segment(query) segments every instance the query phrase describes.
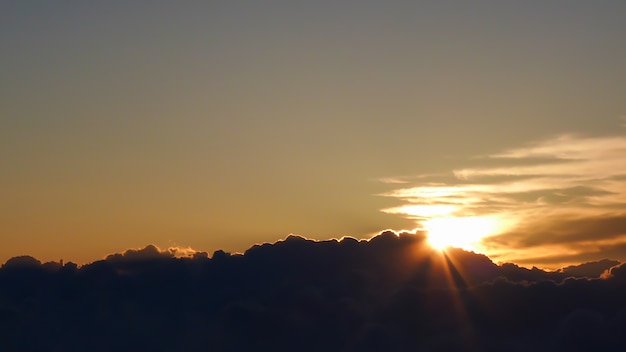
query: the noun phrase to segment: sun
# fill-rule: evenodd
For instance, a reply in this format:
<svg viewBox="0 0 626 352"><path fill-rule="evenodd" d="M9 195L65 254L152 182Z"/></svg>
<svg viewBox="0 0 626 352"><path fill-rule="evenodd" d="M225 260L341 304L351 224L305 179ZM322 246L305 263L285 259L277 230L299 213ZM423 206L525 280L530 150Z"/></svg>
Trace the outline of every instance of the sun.
<svg viewBox="0 0 626 352"><path fill-rule="evenodd" d="M454 247L472 251L477 251L479 248L478 244L482 238L495 233L498 227L498 221L489 217L436 217L425 221L424 226L428 234L428 243L435 249L442 250L448 247Z"/></svg>

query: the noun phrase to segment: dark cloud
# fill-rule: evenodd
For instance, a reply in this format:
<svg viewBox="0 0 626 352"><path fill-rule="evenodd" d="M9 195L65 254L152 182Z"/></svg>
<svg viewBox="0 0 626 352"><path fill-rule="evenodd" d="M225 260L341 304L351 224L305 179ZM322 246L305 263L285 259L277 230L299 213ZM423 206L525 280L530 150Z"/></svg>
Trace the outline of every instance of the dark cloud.
<svg viewBox="0 0 626 352"><path fill-rule="evenodd" d="M508 264L496 265L486 256L457 249L438 252L426 245L424 233L386 231L367 241L348 237L338 240L316 241L293 235L277 243L255 245L241 255L218 251L212 254L172 248L164 250L152 245L109 256L105 259L80 267L72 263L42 263L31 257L12 258L0 270L0 340L5 350L92 351L178 350L183 351L295 351L492 351L515 350L521 351L586 350L621 351L626 347L626 301L626 269L614 261L598 261L551 272Z"/></svg>
<svg viewBox="0 0 626 352"><path fill-rule="evenodd" d="M601 260L604 258L617 258L621 260L626 252L626 243L612 246L607 246L608 248L604 250L601 248L586 249L584 253L577 252L572 254L548 254L541 256L532 256L516 260L517 263L521 265L540 265L543 267L557 267L562 263L576 263L582 261L587 261L591 262Z"/></svg>
<svg viewBox="0 0 626 352"><path fill-rule="evenodd" d="M155 259L159 259L170 258L174 256L168 251L163 251L154 245L149 245L142 249L127 249L124 253L120 254L112 254L107 256L105 260L110 261L134 261Z"/></svg>
<svg viewBox="0 0 626 352"><path fill-rule="evenodd" d="M599 261L584 263L579 265L569 266L558 270L566 276L579 277L598 278L611 268L619 265L621 263L619 261L604 259Z"/></svg>
<svg viewBox="0 0 626 352"><path fill-rule="evenodd" d="M602 245L602 240L614 240L626 236L626 214L621 213L617 214L607 214L595 216L581 216L576 214L540 217L517 227L512 231L507 232L482 240L487 244L494 244L516 248L524 248L558 244L573 246L584 242L588 250L597 251ZM594 241L599 242L595 245L586 243ZM625 256L626 252L622 252L621 257Z"/></svg>
<svg viewBox="0 0 626 352"><path fill-rule="evenodd" d="M129 261L152 259L162 259L176 257L194 257L198 256L200 257L207 256L207 253L197 251L189 247L185 247L173 246L166 249L162 249L152 244L140 249L128 249L121 254L117 253L106 256L106 260L110 260L114 261L118 260Z"/></svg>
<svg viewBox="0 0 626 352"><path fill-rule="evenodd" d="M19 256L11 258L3 265L3 268L22 267L37 267L42 264L41 263L40 261L35 258L34 257L25 255L26 256Z"/></svg>

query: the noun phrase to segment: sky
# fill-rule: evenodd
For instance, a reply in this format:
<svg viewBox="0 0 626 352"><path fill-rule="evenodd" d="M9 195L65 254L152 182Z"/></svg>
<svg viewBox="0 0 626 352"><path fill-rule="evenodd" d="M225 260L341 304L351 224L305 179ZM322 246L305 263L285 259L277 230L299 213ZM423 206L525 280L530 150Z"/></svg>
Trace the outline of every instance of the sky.
<svg viewBox="0 0 626 352"><path fill-rule="evenodd" d="M384 229L425 229L441 237L463 232L449 241L489 255L493 260L548 267L604 258L626 260L626 3L622 1L475 1L234 1L176 2L150 1L88 3L31 1L0 2L0 262L25 253L43 260L72 260L81 264L129 248L142 248L147 244L205 250L243 251L255 243L275 241L292 233L316 239L347 237L367 238Z"/></svg>

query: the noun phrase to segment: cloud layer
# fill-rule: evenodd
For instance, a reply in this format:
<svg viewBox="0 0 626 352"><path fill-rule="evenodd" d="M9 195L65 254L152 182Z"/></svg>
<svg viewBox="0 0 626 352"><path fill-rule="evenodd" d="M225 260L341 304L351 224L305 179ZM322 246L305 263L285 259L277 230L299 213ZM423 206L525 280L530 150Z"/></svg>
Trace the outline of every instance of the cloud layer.
<svg viewBox="0 0 626 352"><path fill-rule="evenodd" d="M150 245L143 249L127 251L81 267L71 263L42 263L31 257L19 257L9 260L0 270L0 340L5 350L89 351L206 351L492 351L514 350L523 351L622 351L626 345L626 267L614 261L592 262L552 272L523 268L513 264L496 265L486 256L456 249L440 252L427 246L424 233L398 233L386 231L368 240L349 238L317 242L293 235L274 244L255 245L242 255L217 251L210 256L197 251L193 256L175 257L172 252Z"/></svg>
<svg viewBox="0 0 626 352"><path fill-rule="evenodd" d="M495 259L552 267L556 265L603 258L607 249L623 248L626 244L626 136L588 137L573 135L562 135L557 137L471 160L476 166L457 169L449 175L420 176L414 183L403 183L401 187L383 195L403 200L404 205L382 210L414 219L422 226L433 218L464 217L484 217L496 219L499 227L474 246ZM626 251L613 251L609 253L625 260Z"/></svg>

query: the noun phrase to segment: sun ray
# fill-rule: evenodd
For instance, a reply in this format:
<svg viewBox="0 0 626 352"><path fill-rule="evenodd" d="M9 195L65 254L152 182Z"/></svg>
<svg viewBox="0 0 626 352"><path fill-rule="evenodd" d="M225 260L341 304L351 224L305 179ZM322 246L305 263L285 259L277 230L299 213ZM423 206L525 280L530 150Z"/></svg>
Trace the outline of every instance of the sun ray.
<svg viewBox="0 0 626 352"><path fill-rule="evenodd" d="M455 263L453 256L448 254L445 249L433 252L433 259L436 263L439 270L434 270L433 274L441 275L445 286L445 290L449 293L450 303L453 310L456 322L458 325L458 332L463 340L465 346L469 347L468 350L477 350L477 343L470 317L465 305L463 296L464 292L467 287L467 281L460 269Z"/></svg>

